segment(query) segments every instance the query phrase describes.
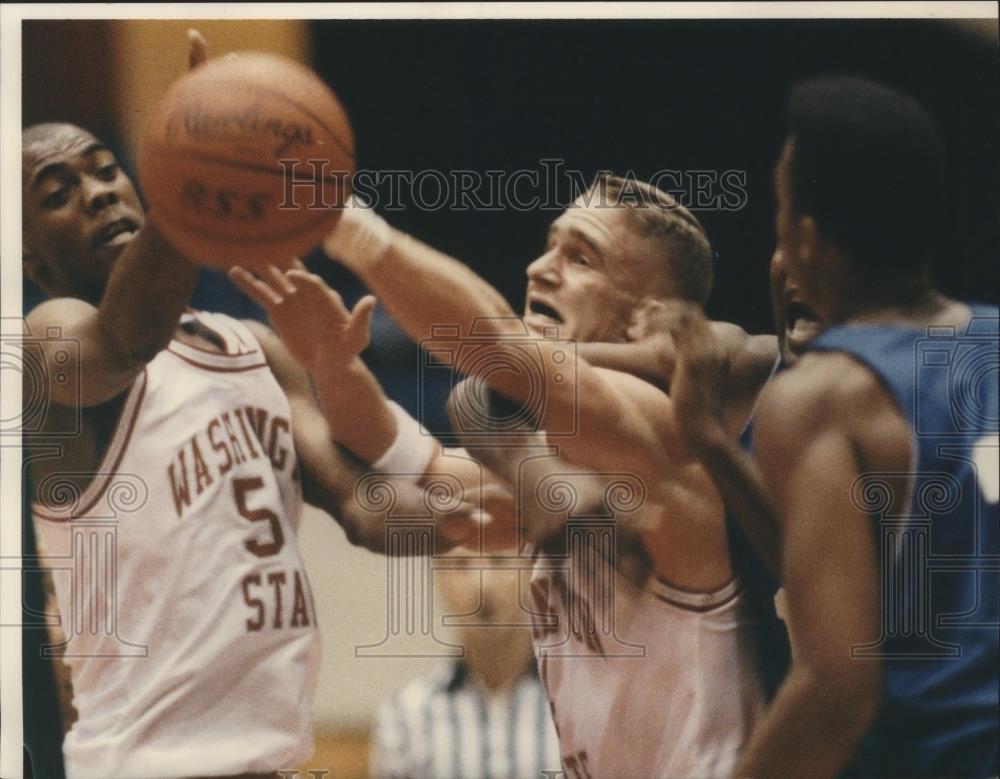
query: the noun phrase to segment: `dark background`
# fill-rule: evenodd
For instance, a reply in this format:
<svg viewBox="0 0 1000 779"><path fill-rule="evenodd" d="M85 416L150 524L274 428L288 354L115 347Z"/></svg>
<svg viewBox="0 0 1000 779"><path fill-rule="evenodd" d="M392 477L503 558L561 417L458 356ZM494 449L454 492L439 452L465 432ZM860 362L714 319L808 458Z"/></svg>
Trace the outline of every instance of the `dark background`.
<svg viewBox="0 0 1000 779"><path fill-rule="evenodd" d="M924 104L935 119L951 159L952 187L940 195L940 218L951 226L950 249L935 269L939 286L955 296L996 302L1000 297L1000 220L998 216L998 54L995 21L961 22L906 20L374 21L313 21L309 26L313 67L329 82L348 110L356 135L359 167L371 170L538 170L543 159L559 159L589 179L599 170L631 171L641 179L662 170L746 170L747 203L738 211L696 211L711 236L717 257L715 289L707 307L711 317L737 322L753 333L772 330L766 268L774 245L772 168L783 138L783 107L791 84L808 76L837 73L867 76L907 92ZM383 213L396 226L471 264L521 310L525 266L540 253L547 227L558 211L508 209L491 211L408 209ZM442 425L440 395L448 389L439 377L427 396L414 378L420 359L415 349L383 314L377 314L368 359L389 393L414 413L433 413L435 430ZM46 88L24 92L24 122L76 119L62 113L79 86L39 72ZM242 316L261 316L221 275L205 274L193 304ZM25 84L47 60L37 50L51 44L59 22L33 22L24 24ZM364 291L345 271L314 255L310 262L352 302ZM132 154L101 125L100 88L84 106L86 122L128 160ZM109 33L106 23L76 21L69 35L85 35L96 49ZM73 90L56 100L60 84Z"/></svg>
<svg viewBox="0 0 1000 779"><path fill-rule="evenodd" d="M772 167L783 138L783 104L792 83L823 72L863 75L906 91L926 106L936 121L953 163L953 194L941 193L941 218L955 221L953 248L940 267L939 284L952 294L997 300L998 294L998 88L997 47L944 24L921 21L705 21L647 20L643 21L583 21L317 22L312 25L313 63L346 105L356 132L360 165L369 168L504 169L537 168L542 158L560 158L590 176L600 169L632 170L641 178L663 169L747 170L748 202L740 212L698 211L717 252L716 288L708 307L711 314L762 332L771 326L765 271L774 244ZM444 210L391 213L392 222L475 266L520 306L525 264L539 253L552 212L469 213Z"/></svg>
<svg viewBox="0 0 1000 779"><path fill-rule="evenodd" d="M360 167L371 169L538 169L541 159L558 158L590 177L603 168L644 177L661 170L746 170L748 202L740 211L697 211L711 238L717 256L715 288L707 308L712 317L736 322L752 332L773 332L766 271L774 243L773 164L784 138L784 103L792 83L812 75L840 73L870 77L910 94L931 111L952 161L952 191L940 193L940 213L951 229L950 250L934 270L941 289L959 297L993 301L1000 299L1000 221L998 217L998 54L996 42L954 24L917 20L895 21L759 20L717 21L646 20L642 21L584 21L316 22L311 25L313 64L345 103L356 133ZM525 287L524 267L539 254L555 212L420 210L386 213L396 226L469 263L496 285L520 311ZM420 391L444 392L441 386L419 388L412 375L418 357L389 323L376 321L377 346L367 356L390 393L410 409L433 414L438 403L418 404ZM341 272L329 276L351 299L359 294Z"/></svg>

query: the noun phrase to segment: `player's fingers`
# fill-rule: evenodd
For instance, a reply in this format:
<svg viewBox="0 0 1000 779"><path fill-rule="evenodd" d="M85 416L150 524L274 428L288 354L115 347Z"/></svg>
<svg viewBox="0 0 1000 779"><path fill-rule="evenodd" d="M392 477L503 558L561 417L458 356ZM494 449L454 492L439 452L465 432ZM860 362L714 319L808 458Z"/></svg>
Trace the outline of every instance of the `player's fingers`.
<svg viewBox="0 0 1000 779"><path fill-rule="evenodd" d="M305 270L293 270L288 271L287 275L292 279L300 291L303 301L309 304L324 303L340 312L345 317L349 317L349 313L346 308L341 297L337 291L328 286L322 278Z"/></svg>
<svg viewBox="0 0 1000 779"><path fill-rule="evenodd" d="M462 503L456 510L448 514L438 517L435 523L436 530L454 545L459 546L465 544L474 539L477 533L479 524L477 520L478 508L468 503Z"/></svg>
<svg viewBox="0 0 1000 779"><path fill-rule="evenodd" d="M207 43L205 39L199 31L194 29L187 30L187 36L189 47L189 68L194 68L206 61L208 57L208 52Z"/></svg>
<svg viewBox="0 0 1000 779"><path fill-rule="evenodd" d="M486 518L482 522L494 521L498 518L515 518L517 506L513 492L504 486L496 483L489 483L467 491L465 500L477 507L476 517Z"/></svg>
<svg viewBox="0 0 1000 779"><path fill-rule="evenodd" d="M271 311L283 302L283 298L268 285L239 266L234 266L228 271L228 276L238 289L266 310Z"/></svg>
<svg viewBox="0 0 1000 779"><path fill-rule="evenodd" d="M266 271L267 278L270 283L281 295L286 297L293 295L297 292L296 286L292 282L287 276L287 274L272 264L268 264Z"/></svg>
<svg viewBox="0 0 1000 779"><path fill-rule="evenodd" d="M504 487L495 485L484 485L479 496L481 510L477 517L482 527L482 544L484 552L498 551L517 548L521 523L518 514L518 507L513 493Z"/></svg>
<svg viewBox="0 0 1000 779"><path fill-rule="evenodd" d="M292 268L285 273L291 281L298 287L311 291L325 291L328 287L322 278L302 267L303 268Z"/></svg>
<svg viewBox="0 0 1000 779"><path fill-rule="evenodd" d="M352 329L359 329L366 333L369 331L372 316L378 300L372 295L366 295L358 302L351 313L351 325Z"/></svg>
<svg viewBox="0 0 1000 779"><path fill-rule="evenodd" d="M308 272L307 268L300 258L296 257L292 257L292 265L293 269L304 272Z"/></svg>

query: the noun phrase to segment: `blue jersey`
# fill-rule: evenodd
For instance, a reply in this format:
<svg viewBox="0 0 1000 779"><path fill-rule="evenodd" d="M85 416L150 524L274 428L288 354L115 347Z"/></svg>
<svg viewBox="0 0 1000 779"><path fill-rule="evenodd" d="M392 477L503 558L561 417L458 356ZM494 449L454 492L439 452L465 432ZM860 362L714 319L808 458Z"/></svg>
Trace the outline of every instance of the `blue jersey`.
<svg viewBox="0 0 1000 779"><path fill-rule="evenodd" d="M772 698L783 680L790 664L790 646L785 623L777 616L774 599L780 585L753 546L737 518L727 511L726 518L727 536L731 565L744 584L748 606L753 616L752 636L760 673L768 699ZM741 433L739 440L741 447L752 454L753 448L752 416ZM784 366L777 362L772 376Z"/></svg>
<svg viewBox="0 0 1000 779"><path fill-rule="evenodd" d="M998 403L998 309L994 306L974 305L972 318L966 327L844 326L830 329L811 344L810 350L845 352L864 365L887 387L913 430L913 464L909 472L861 474L852 498L871 515L878 544L881 592L881 635L875 643L852 649L859 662L878 657L882 662L883 690L879 712L844 775L852 776L981 777L997 775L1000 735L998 670L1000 625L1000 553ZM894 497L906 495L905 511L893 514Z"/></svg>

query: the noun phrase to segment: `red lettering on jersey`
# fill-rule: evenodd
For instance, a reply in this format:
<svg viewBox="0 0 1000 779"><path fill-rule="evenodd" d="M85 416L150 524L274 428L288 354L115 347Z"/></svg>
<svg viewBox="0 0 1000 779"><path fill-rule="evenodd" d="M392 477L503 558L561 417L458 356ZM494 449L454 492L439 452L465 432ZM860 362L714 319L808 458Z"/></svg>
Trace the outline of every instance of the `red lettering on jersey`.
<svg viewBox="0 0 1000 779"><path fill-rule="evenodd" d="M293 609L291 621L291 627L309 626L310 622L302 579L298 570L295 570L293 579L294 587L294 594Z"/></svg>
<svg viewBox="0 0 1000 779"><path fill-rule="evenodd" d="M573 755L562 757L566 774L573 779L592 779L587 763L587 755L585 750L581 750Z"/></svg>
<svg viewBox="0 0 1000 779"><path fill-rule="evenodd" d="M603 648L597 633L597 627L588 601L577 593L574 588L568 588L569 597L568 616L571 634L579 641L583 642L592 652L603 655Z"/></svg>
<svg viewBox="0 0 1000 779"><path fill-rule="evenodd" d="M220 418L228 436L232 451L235 464L242 464L247 458L232 426L229 416L229 411L222 413Z"/></svg>
<svg viewBox="0 0 1000 779"><path fill-rule="evenodd" d="M270 433L268 443L268 456L274 468L279 471L283 469L286 463L287 457L287 451L285 447L277 447L278 432L280 430L287 434L290 427L289 421L281 417L276 417L271 419Z"/></svg>
<svg viewBox="0 0 1000 779"><path fill-rule="evenodd" d="M247 606L257 609L257 618L253 620L249 619L246 620L246 628L248 632L260 631L264 623L264 603L258 598L251 597L249 590L249 585L252 584L259 586L261 582L260 574L255 573L246 576L243 580L242 585L244 600Z"/></svg>
<svg viewBox="0 0 1000 779"><path fill-rule="evenodd" d="M311 617L308 593L308 581L304 572L297 568L273 571L266 574L256 573L248 575L243 579L242 586L244 603L255 611L251 618L246 620L246 628L248 632L260 631L266 626L273 629L298 628L309 628L315 619L315 613ZM291 618L289 623L285 623L283 617L287 610L284 603L285 596L290 599ZM270 584L270 596L266 591Z"/></svg>
<svg viewBox="0 0 1000 779"><path fill-rule="evenodd" d="M282 628L282 610L281 587L286 581L286 576L284 571L270 572L267 577L267 581L274 586L274 590L275 614L273 624L274 628Z"/></svg>
<svg viewBox="0 0 1000 779"><path fill-rule="evenodd" d="M216 418L209 423L207 430L208 439L214 451L225 453L225 462L218 466L218 472L220 477L226 474L231 468L233 464L233 459L230 451L224 440L216 440L215 433L221 425L220 420Z"/></svg>
<svg viewBox="0 0 1000 779"><path fill-rule="evenodd" d="M549 603L550 584L547 579L536 579L531 582L530 591L536 613L532 622L533 637L537 640L558 632L558 620Z"/></svg>
<svg viewBox="0 0 1000 779"><path fill-rule="evenodd" d="M196 494L199 495L203 492L204 488L212 484L213 480L197 443L196 437L192 437L191 442L191 449L194 463L196 480Z"/></svg>
<svg viewBox="0 0 1000 779"><path fill-rule="evenodd" d="M190 505L191 498L186 467L185 451L182 448L178 453L177 463L179 466L180 478L175 477L175 464L173 461L168 467L168 474L171 484L175 507L178 518L181 518L183 514L183 509Z"/></svg>
<svg viewBox="0 0 1000 779"><path fill-rule="evenodd" d="M266 409L258 408L248 406L244 408L244 413L258 443L263 447L263 443L269 414Z"/></svg>
<svg viewBox="0 0 1000 779"><path fill-rule="evenodd" d="M549 577L549 583L544 592L539 588L539 597L545 595L544 605L538 608L545 613L554 613L549 602L552 593L556 594L566 615L569 633L574 639L585 644L590 651L603 655L603 649L589 602L575 588L569 585L563 571L553 571ZM541 637L557 631L557 625L539 625L540 633L536 633L536 637ZM539 623L543 619L536 619L535 624ZM532 590L534 594L535 589L533 581Z"/></svg>
<svg viewBox="0 0 1000 779"><path fill-rule="evenodd" d="M264 481L260 476L247 478L234 478L232 481L234 497L237 509L241 516L252 522L268 522L271 534L271 540L267 542L262 542L254 538L245 541L244 546L252 553L259 557L265 557L277 554L284 544L284 536L279 517L276 513L265 507L250 509L247 503L247 495L264 487Z"/></svg>
<svg viewBox="0 0 1000 779"><path fill-rule="evenodd" d="M248 459L256 459L260 454L255 447L253 442L253 438L247 428L241 408L235 408L233 413L238 422L249 452L250 453Z"/></svg>

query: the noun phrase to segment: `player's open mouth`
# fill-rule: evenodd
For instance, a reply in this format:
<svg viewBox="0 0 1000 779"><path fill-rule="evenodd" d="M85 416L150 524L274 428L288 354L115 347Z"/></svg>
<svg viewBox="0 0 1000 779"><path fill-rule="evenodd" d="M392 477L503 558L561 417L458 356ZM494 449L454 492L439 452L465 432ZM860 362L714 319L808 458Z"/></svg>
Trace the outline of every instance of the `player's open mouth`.
<svg viewBox="0 0 1000 779"><path fill-rule="evenodd" d="M99 230L92 240L92 244L95 248L107 246L121 246L127 244L139 229L138 222L128 217L123 217L109 223Z"/></svg>
<svg viewBox="0 0 1000 779"><path fill-rule="evenodd" d="M786 340L790 348L797 352L803 350L813 338L817 336L821 330L820 324L813 311L799 300L787 300L785 314Z"/></svg>
<svg viewBox="0 0 1000 779"><path fill-rule="evenodd" d="M532 319L543 324L562 324L563 318L554 308L538 299L529 299L528 304L528 314L525 319Z"/></svg>

